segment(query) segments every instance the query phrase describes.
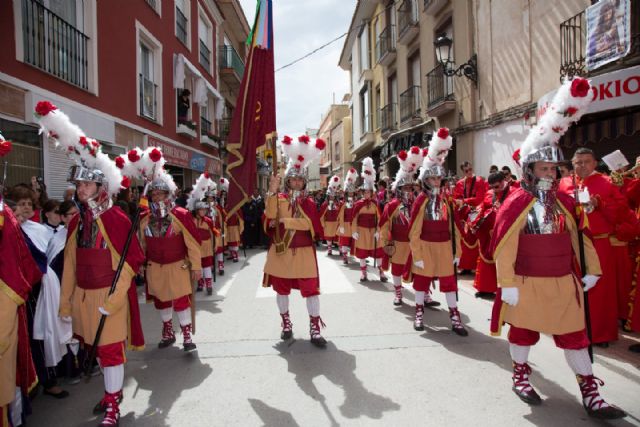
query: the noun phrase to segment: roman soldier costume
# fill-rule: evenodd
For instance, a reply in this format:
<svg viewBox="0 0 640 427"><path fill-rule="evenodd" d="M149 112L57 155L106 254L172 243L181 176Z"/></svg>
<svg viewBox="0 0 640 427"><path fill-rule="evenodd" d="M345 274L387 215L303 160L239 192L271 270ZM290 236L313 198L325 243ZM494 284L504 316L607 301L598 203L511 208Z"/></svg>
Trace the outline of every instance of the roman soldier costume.
<svg viewBox="0 0 640 427"><path fill-rule="evenodd" d="M413 188L414 182L414 176L426 155L426 151L417 146L412 146L408 152L403 150L398 153L397 157L400 167L390 188L395 192L395 197L385 205L380 223L380 234L382 239L384 252L383 263L383 270L390 269L395 293L393 304L397 306L402 304L402 276L404 276L408 259L411 253L409 242L409 226L411 209L414 199Z"/></svg>
<svg viewBox="0 0 640 427"><path fill-rule="evenodd" d="M338 216L341 206L337 193L341 183L340 177L338 175L331 177L326 191L327 199L322 205L320 209L320 218L324 233L323 239L327 241L327 255L331 256L334 243L337 243L338 237Z"/></svg>
<svg viewBox="0 0 640 427"><path fill-rule="evenodd" d="M208 217L212 220L214 228L220 232L215 237L215 242L214 263L217 262L218 274L222 276L224 273L224 261L225 239L224 232L225 234L225 220L227 215L225 210L218 200L216 189L211 189L205 192L206 200L209 206Z"/></svg>
<svg viewBox="0 0 640 427"><path fill-rule="evenodd" d="M529 349L538 341L540 332L553 335L556 346L563 349L567 362L576 375L584 406L589 415L598 418L619 418L625 415L623 411L605 402L597 388L604 383L594 376L588 352L589 341L585 328L584 297L579 285L581 273L585 292L595 286L601 273L600 264L587 229L580 240L580 221L576 213L574 200L557 190L556 169L548 167L561 160L561 152L557 144L561 135L583 115L591 99L589 81L576 77L561 86L546 112L528 135L520 150L523 172L522 187L508 197L498 212L492 243L492 250L496 265L499 289L492 317L492 334L499 334L503 322L511 324L508 337L513 365L513 391L522 400L530 404L539 404L541 400L529 381L531 370L528 361ZM582 239L586 265L581 265L578 255Z"/></svg>
<svg viewBox="0 0 640 427"><path fill-rule="evenodd" d="M354 168L350 168L345 177L343 186L344 196L344 200L340 207L338 215L338 232L339 236L338 241L339 246L343 259L343 264L348 265L349 259L349 255L354 253L352 246L353 242L352 235L351 224L353 217L353 211L356 201L355 188L357 177L357 172Z"/></svg>
<svg viewBox="0 0 640 427"><path fill-rule="evenodd" d="M423 330L424 298L434 280L438 279L441 292L445 293L453 332L461 336L469 335L462 323L457 304L457 279L454 269L458 259L454 257L454 246L459 242L452 233L454 230L451 209L441 191L442 179L447 175L443 165L452 144L452 139L447 128L440 128L433 136L420 170L419 177L423 190L417 198L412 207L409 237L412 254L410 269L416 296L416 311L414 323L414 330ZM458 246L455 253L460 253Z"/></svg>
<svg viewBox="0 0 640 427"><path fill-rule="evenodd" d="M164 169L156 170L149 188L152 197L148 207L140 223L141 242L146 253L147 300L153 300L155 308L159 310L162 322L162 338L157 347L166 348L176 341L172 323L173 311L177 313L183 337L183 351L192 351L197 348L192 339L193 328L192 319L192 276L201 276L201 266L200 237L193 218L187 209L175 206L173 198L176 187L172 177Z"/></svg>
<svg viewBox="0 0 640 427"><path fill-rule="evenodd" d="M225 212L225 227L224 236L226 240L226 246L230 253L230 257L235 264L239 259L239 248L242 241L241 237L244 230L244 221L241 210L238 210L230 215ZM219 204L224 207L226 204L226 197L229 187L229 181L225 178L221 178L219 188Z"/></svg>
<svg viewBox="0 0 640 427"><path fill-rule="evenodd" d="M117 165L106 154L102 153L98 142L85 136L79 128L71 123L67 116L49 102L39 102L36 108L40 124L46 135L55 140L78 164L72 167L69 174L69 181L79 185L83 183L96 183L97 192L86 201L80 200L79 213L70 221L64 257L64 266L61 288L59 314L63 321L72 323L74 333L86 347L96 346L96 355L104 374L105 392L103 399L94 407L94 413L105 411L101 426L119 425L119 404L121 400L124 376L125 348L139 350L144 347L134 276L144 261L144 255L134 234L125 256L123 250L132 225L128 217L121 209L112 207L112 198L127 182ZM121 256L125 261L114 290L110 291ZM100 336L96 335L101 316L107 316Z"/></svg>
<svg viewBox="0 0 640 427"><path fill-rule="evenodd" d="M215 191L216 185L209 177L209 173L205 172L197 180L191 193L187 201L187 208L192 212L200 241L200 246L202 273L202 277L198 282L196 292L200 292L206 287L207 295L212 295L213 291L213 277L214 259L216 236L220 233L214 226L213 221L208 215L210 207L205 198L205 194L209 191Z"/></svg>
<svg viewBox="0 0 640 427"><path fill-rule="evenodd" d="M263 287L272 287L277 294L276 299L282 322L281 339L286 340L293 336L292 324L289 313L289 296L292 289L297 289L306 300L310 323L310 336L312 344L322 347L326 346L326 340L322 337L320 329L324 325L321 319L319 302L320 284L314 241L324 235L315 203L312 198L307 196L305 189L291 187L291 179L303 179L305 188L307 181L307 167L311 162L319 157L325 145L324 140L317 139L314 145L310 143L308 136L303 135L296 142L286 135L282 141L282 147L289 160L285 175L285 192L278 194L272 193L279 177L272 177L263 220L264 231L270 236L270 244L264 269Z"/></svg>
<svg viewBox="0 0 640 427"><path fill-rule="evenodd" d="M381 281L386 283L387 279L382 268L382 258L383 254L382 245L382 241L380 238L379 226L381 214L374 196L376 177L376 173L373 165L373 161L369 156L363 160L362 171L363 184L362 189L364 194L363 198L355 203L353 211L353 216L351 224L352 237L354 241L355 255L360 261L361 276L359 281L364 282L368 281L366 259L371 256L377 264Z"/></svg>
<svg viewBox="0 0 640 427"><path fill-rule="evenodd" d="M19 411L11 411L10 407L19 408L24 406L16 400L22 401L34 388L38 381L31 355L25 303L34 284L41 280L42 275L26 244L18 221L2 199L5 182L0 182L0 379L0 427L7 427L18 424L23 416ZM0 158L11 150L11 143L0 136Z"/></svg>

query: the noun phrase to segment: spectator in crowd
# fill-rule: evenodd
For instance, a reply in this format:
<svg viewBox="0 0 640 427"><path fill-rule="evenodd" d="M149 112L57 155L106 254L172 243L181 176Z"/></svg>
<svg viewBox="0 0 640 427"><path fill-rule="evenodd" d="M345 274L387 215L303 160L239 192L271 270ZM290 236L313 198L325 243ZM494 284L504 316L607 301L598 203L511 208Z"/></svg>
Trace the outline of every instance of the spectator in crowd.
<svg viewBox="0 0 640 427"><path fill-rule="evenodd" d="M56 200L50 199L45 202L42 208L42 222L49 232L51 237L56 233L61 225L61 218L58 212L59 207L60 203Z"/></svg>
<svg viewBox="0 0 640 427"><path fill-rule="evenodd" d="M377 184L378 190L376 194L376 201L380 209L382 210L387 201L387 191L388 183L384 179L380 179Z"/></svg>
<svg viewBox="0 0 640 427"><path fill-rule="evenodd" d="M245 224L243 242L249 248L260 245L263 240L262 233L261 219L265 209L265 203L258 189L255 189L251 198L243 207L243 215Z"/></svg>
<svg viewBox="0 0 640 427"><path fill-rule="evenodd" d="M65 190L63 197L63 201L69 201L74 199L76 189L74 185L69 185Z"/></svg>
<svg viewBox="0 0 640 427"><path fill-rule="evenodd" d="M492 165L490 166L489 175L490 175L498 172L499 170L497 165Z"/></svg>
<svg viewBox="0 0 640 427"><path fill-rule="evenodd" d="M46 254L50 238L50 234L45 226L32 220L34 216L35 193L28 185L18 184L12 190L10 196L17 204L14 210L16 218L20 223L27 245L32 255L43 275L47 273L47 259ZM32 357L40 383L44 389L44 394L60 399L69 396L68 392L59 387L57 383L57 376L55 370L56 361L51 369L51 364L46 361L45 350L43 341L34 339L34 324L42 281L33 286L27 302L27 319Z"/></svg>
<svg viewBox="0 0 640 427"><path fill-rule="evenodd" d="M562 178L570 176L573 170L573 167L571 161L567 160L568 161L564 161L560 162L558 166L560 178Z"/></svg>
<svg viewBox="0 0 640 427"><path fill-rule="evenodd" d="M31 176L31 189L34 193L34 214L31 220L37 222L42 222L43 220L41 211L44 204L48 199L46 188L43 178L40 176Z"/></svg>
<svg viewBox="0 0 640 427"><path fill-rule="evenodd" d="M178 119L178 123L184 122L188 122L188 114L190 107L190 91L187 89L183 89L180 93L177 101Z"/></svg>
<svg viewBox="0 0 640 427"><path fill-rule="evenodd" d="M175 201L176 206L180 206L181 207L186 208L188 196L191 192L192 191L192 187L188 187L183 191L182 192L179 188L177 191L178 194Z"/></svg>

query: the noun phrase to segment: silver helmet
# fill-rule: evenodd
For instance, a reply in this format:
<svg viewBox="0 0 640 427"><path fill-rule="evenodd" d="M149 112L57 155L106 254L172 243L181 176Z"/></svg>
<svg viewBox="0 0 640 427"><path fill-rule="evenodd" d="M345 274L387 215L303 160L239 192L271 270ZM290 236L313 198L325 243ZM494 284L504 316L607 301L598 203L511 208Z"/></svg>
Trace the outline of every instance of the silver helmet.
<svg viewBox="0 0 640 427"><path fill-rule="evenodd" d="M76 164L70 167L66 181L74 183L81 181L90 182L95 182L99 184L103 184L105 180L105 174L101 170L93 168L89 168L85 166Z"/></svg>
<svg viewBox="0 0 640 427"><path fill-rule="evenodd" d="M149 191L156 190L166 191L167 193L171 194L171 190L167 182L164 180L158 177L151 182L149 186Z"/></svg>
<svg viewBox="0 0 640 427"><path fill-rule="evenodd" d="M197 201L195 204L195 210L203 209L207 209L207 211L210 207L209 203L205 201Z"/></svg>

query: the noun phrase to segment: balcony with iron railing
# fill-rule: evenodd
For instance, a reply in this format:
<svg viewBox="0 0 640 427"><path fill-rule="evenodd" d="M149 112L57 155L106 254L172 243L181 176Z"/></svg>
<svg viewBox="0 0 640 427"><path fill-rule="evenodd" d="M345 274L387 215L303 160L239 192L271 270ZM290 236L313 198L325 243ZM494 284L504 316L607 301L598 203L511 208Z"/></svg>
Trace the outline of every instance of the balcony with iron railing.
<svg viewBox="0 0 640 427"><path fill-rule="evenodd" d="M213 123L205 117L201 116L200 119L200 141L201 143L209 145L213 147L218 148L218 142L220 138L216 135L215 135L213 127Z"/></svg>
<svg viewBox="0 0 640 427"><path fill-rule="evenodd" d="M417 0L403 0L398 11L398 43L406 45L414 39L419 32L419 13Z"/></svg>
<svg viewBox="0 0 640 427"><path fill-rule="evenodd" d="M396 56L396 50L395 25L388 25L380 34L376 42L376 62L384 66L387 66L395 60Z"/></svg>
<svg viewBox="0 0 640 427"><path fill-rule="evenodd" d="M396 113L397 105L396 103L390 103L379 110L380 124L380 128L383 135L385 135L396 129L397 129L397 117Z"/></svg>
<svg viewBox="0 0 640 427"><path fill-rule="evenodd" d="M89 38L75 27L48 9L37 0L22 0L22 23L24 62L40 69L82 89L88 89L88 50Z"/></svg>
<svg viewBox="0 0 640 427"><path fill-rule="evenodd" d="M140 115L154 121L157 121L157 98L156 100L158 86L151 80L142 74L139 74L139 101L140 105L139 107Z"/></svg>
<svg viewBox="0 0 640 427"><path fill-rule="evenodd" d="M211 52L204 41L199 40L199 62L207 71L211 73Z"/></svg>
<svg viewBox="0 0 640 427"><path fill-rule="evenodd" d="M219 50L219 67L222 80L226 83L233 86L239 85L241 83L244 71L245 65L243 61L236 51L232 46L222 45Z"/></svg>
<svg viewBox="0 0 640 427"><path fill-rule="evenodd" d="M437 117L446 113L455 108L456 104L453 87L453 76L447 76L444 72L444 66L440 64L426 74L427 87L427 114L432 117Z"/></svg>
<svg viewBox="0 0 640 427"><path fill-rule="evenodd" d="M400 104L400 113L401 123L404 123L413 119L420 119L421 107L420 86L415 85L410 87L399 96Z"/></svg>
<svg viewBox="0 0 640 427"><path fill-rule="evenodd" d="M219 135L222 139L226 139L228 136L230 131L231 125L231 120L233 120L229 117L225 117L227 118L223 118L218 121L218 127Z"/></svg>
<svg viewBox="0 0 640 427"><path fill-rule="evenodd" d="M176 11L176 37L181 40L183 44L188 45L188 40L187 36L188 32L188 19L180 9L177 5L175 9Z"/></svg>
<svg viewBox="0 0 640 427"><path fill-rule="evenodd" d="M596 68L594 64L589 65L590 59L587 55L589 50L593 50L590 45L595 43L587 40L587 32L586 15L584 10L560 24L560 80L577 76L591 76L608 72L640 63L640 2L632 0L629 12L631 25L629 29L631 46L628 53L624 56Z"/></svg>

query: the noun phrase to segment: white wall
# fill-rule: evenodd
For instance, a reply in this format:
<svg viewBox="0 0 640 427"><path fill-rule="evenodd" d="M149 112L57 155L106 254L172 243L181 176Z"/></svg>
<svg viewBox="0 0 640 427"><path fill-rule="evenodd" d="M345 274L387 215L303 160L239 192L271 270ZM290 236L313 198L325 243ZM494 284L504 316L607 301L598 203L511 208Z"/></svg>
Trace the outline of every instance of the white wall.
<svg viewBox="0 0 640 427"><path fill-rule="evenodd" d="M476 174L486 177L492 164L501 168L506 165L510 167L513 173L520 178L522 174L517 164L513 161L512 156L515 150L519 148L524 140L529 131L529 126L525 124L523 119L518 119L503 123L490 128L479 130L474 132L473 163Z"/></svg>
<svg viewBox="0 0 640 427"><path fill-rule="evenodd" d="M360 138L362 134L360 114L361 116L360 92L361 86L360 81L361 71L359 63L359 48L357 42L358 38L356 38L356 42L353 43L351 50L352 54L351 83L352 120L352 127L353 149L357 148L360 144Z"/></svg>

